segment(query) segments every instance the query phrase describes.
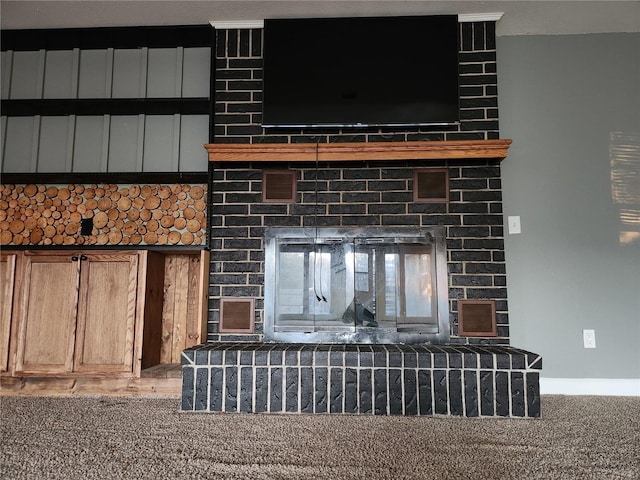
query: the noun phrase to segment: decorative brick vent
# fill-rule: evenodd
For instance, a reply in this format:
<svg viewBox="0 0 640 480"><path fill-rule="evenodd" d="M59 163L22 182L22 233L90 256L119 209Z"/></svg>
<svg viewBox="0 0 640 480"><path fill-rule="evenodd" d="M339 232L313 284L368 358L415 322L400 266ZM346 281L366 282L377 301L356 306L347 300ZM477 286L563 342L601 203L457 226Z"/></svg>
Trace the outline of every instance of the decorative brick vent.
<svg viewBox="0 0 640 480"><path fill-rule="evenodd" d="M497 332L495 317L495 301L491 300L458 300L458 306L459 334L462 336L495 336Z"/></svg>
<svg viewBox="0 0 640 480"><path fill-rule="evenodd" d="M284 171L280 170L263 170L263 201L267 203L287 203L296 201L296 172L291 170Z"/></svg>
<svg viewBox="0 0 640 480"><path fill-rule="evenodd" d="M318 345L243 343L219 343L202 345L185 350L182 357L183 373L182 410L204 412L299 413L317 414L324 413L376 415L451 415L473 417L540 417L539 373L543 361L538 355L511 347L485 346L365 345Z"/></svg>
<svg viewBox="0 0 640 480"><path fill-rule="evenodd" d="M253 333L254 325L254 299L250 298L222 298L220 301L220 331L231 333Z"/></svg>
<svg viewBox="0 0 640 480"><path fill-rule="evenodd" d="M414 172L413 189L414 197L414 202L448 202L449 198L449 178L447 169L416 169Z"/></svg>

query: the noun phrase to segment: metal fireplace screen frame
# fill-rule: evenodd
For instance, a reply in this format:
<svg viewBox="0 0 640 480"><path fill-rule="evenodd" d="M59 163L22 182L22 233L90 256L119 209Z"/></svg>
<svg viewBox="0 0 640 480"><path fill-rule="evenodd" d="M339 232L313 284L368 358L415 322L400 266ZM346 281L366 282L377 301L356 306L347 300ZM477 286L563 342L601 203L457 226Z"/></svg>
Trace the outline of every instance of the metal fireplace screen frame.
<svg viewBox="0 0 640 480"><path fill-rule="evenodd" d="M309 343L447 343L449 339L449 321L447 271L444 231L441 227L423 228L373 228L265 228L265 304L264 339L268 342Z"/></svg>

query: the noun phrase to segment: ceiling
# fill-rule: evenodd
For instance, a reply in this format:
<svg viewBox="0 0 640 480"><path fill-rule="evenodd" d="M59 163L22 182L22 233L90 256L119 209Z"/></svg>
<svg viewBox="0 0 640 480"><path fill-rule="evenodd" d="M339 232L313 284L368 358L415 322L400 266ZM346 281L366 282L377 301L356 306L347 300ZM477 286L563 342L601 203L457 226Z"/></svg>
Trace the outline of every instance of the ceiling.
<svg viewBox="0 0 640 480"><path fill-rule="evenodd" d="M75 0L69 1L47 0L0 0L1 29L48 28L205 24L211 21L261 20L267 18L299 17L363 16L412 15L505 13L497 25L498 36L521 35L548 35L616 32L640 32L640 0L614 1L494 1L460 1L456 0L436 1L412 0L312 0L264 1L236 0L225 1L211 0Z"/></svg>

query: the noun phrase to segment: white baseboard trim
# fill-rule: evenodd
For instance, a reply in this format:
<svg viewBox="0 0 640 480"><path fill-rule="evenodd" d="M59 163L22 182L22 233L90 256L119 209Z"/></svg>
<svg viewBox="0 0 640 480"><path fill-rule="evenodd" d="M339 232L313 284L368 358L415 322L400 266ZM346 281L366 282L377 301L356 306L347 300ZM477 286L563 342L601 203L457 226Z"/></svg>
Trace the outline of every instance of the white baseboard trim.
<svg viewBox="0 0 640 480"><path fill-rule="evenodd" d="M540 391L541 395L548 394L573 395L599 395L622 396L636 396L640 397L640 379L605 379L583 378L540 378Z"/></svg>

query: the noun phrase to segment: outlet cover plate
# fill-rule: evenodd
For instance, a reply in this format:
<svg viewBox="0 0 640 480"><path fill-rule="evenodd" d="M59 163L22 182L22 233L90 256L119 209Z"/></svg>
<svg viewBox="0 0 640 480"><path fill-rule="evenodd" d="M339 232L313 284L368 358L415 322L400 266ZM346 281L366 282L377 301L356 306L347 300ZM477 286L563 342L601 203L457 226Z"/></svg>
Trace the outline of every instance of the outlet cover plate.
<svg viewBox="0 0 640 480"><path fill-rule="evenodd" d="M584 348L596 348L595 331L596 330L590 329L584 329L583 332L583 336Z"/></svg>
<svg viewBox="0 0 640 480"><path fill-rule="evenodd" d="M508 216L508 230L509 234L521 234L521 231L520 216Z"/></svg>

